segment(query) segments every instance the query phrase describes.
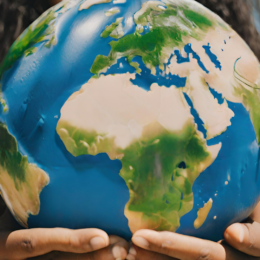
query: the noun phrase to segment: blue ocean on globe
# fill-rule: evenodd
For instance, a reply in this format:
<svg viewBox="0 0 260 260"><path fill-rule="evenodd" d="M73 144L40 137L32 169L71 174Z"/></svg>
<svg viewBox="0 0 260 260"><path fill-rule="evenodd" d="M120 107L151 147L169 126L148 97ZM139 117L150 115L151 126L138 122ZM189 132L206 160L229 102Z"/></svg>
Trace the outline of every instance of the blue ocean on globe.
<svg viewBox="0 0 260 260"><path fill-rule="evenodd" d="M63 2L49 11L16 41L21 42L46 22L46 27L30 39L30 44L21 45L24 49L12 62L11 66L4 62L1 68L1 93L2 103L0 118L3 129L16 140L19 153L27 159L29 165L33 165L36 177L36 167L49 178L37 191L28 194L39 194L39 203L35 207L34 211L24 205L22 201L36 201L36 195L24 195L26 182L4 170L4 163L0 163L0 175L8 174L0 179L1 192L10 210L22 226L35 227L64 227L74 229L94 227L125 238L130 239L134 231L141 228L149 228L159 230L169 230L179 233L217 241L222 239L224 230L232 223L242 221L249 216L258 202L260 193L259 161L260 109L259 101L260 73L257 59L239 36L217 16L193 1L163 0L159 1L133 0L95 1L72 0ZM89 128L89 136L103 129L94 106L84 107L81 101L72 104L75 93L82 96L85 91L95 91L94 84L100 80L100 90L97 95L117 98L116 84L127 85L125 92L133 96L132 90L145 99L148 93L157 91L152 102L156 105L158 94L168 105L167 96L175 95L184 108L171 114L178 103L173 100L166 110L160 104L160 127L177 136L182 136L173 116L185 127L193 122L192 133L206 152L202 164L196 159L197 147L176 164L170 174L166 174L163 167L169 163L160 163L164 155L155 152L150 162L158 170L155 174L159 180L163 178L167 193L153 192L150 184L137 185L130 173L134 169L125 159L133 142L116 139L121 133L116 126L110 127L106 145L101 145L106 136L104 130L100 131L101 141L92 146L87 136L84 140L85 150L80 149L76 139L72 147L62 133L60 125L64 121L81 130L83 136ZM131 104L123 101L123 93L117 96L122 101L117 104L118 120L131 113L139 117ZM138 193L156 200L153 208L144 210L133 196ZM156 34L164 26L171 26L176 25L175 37L164 38ZM20 196L22 207L18 206L7 187L11 181ZM153 122L153 110L134 122L134 129L138 129L141 121L151 117L151 122L144 123L142 127ZM143 138L142 145L156 144L158 139L149 141L143 130L138 138L135 130L134 140ZM141 39L150 33L156 36L151 45ZM185 181L185 191L178 187L177 179ZM127 43L129 35L135 35L137 43ZM183 156L177 148L170 156ZM107 153L104 147L110 147L112 140L116 140ZM20 49L13 46L8 55ZM141 221L139 227L132 224L137 219ZM127 204L130 212L139 212L134 217L127 211ZM105 28L110 29L108 36L104 36ZM170 111L166 119L162 116L165 111ZM54 13L52 21L44 19ZM150 131L159 128L154 125L149 126ZM123 140L131 138L127 131ZM159 21L168 18L169 24ZM149 174L145 181L152 182ZM124 163L129 168L129 173L124 168ZM157 47L165 43L165 49ZM0 152L7 148L2 148L0 139ZM213 153L209 147L216 147ZM194 179L190 172L196 172ZM145 150L148 157L152 155ZM176 181L175 185L167 186Z"/></svg>

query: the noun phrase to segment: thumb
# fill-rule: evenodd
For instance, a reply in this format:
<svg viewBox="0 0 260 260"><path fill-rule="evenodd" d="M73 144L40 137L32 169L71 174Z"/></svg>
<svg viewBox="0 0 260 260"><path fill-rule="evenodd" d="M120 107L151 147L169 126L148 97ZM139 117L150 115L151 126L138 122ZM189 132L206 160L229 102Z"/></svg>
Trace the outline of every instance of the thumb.
<svg viewBox="0 0 260 260"><path fill-rule="evenodd" d="M233 247L242 252L252 256L259 257L260 257L260 223L256 222L252 222L254 223L238 224L234 224L227 228L224 234L225 239L227 243L228 243Z"/></svg>

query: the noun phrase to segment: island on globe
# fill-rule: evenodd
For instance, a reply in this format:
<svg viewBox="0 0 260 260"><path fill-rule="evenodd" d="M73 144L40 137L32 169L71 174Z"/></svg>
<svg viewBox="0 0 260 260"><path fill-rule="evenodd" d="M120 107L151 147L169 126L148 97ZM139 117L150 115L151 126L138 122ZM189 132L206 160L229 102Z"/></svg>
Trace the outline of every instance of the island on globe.
<svg viewBox="0 0 260 260"><path fill-rule="evenodd" d="M216 15L193 0L65 0L45 13L26 30L13 45L0 67L1 86L0 133L0 183L1 195L18 222L25 227L64 227L73 229L95 227L129 239L135 231L145 228L161 231L166 230L216 241L222 238L225 228L235 222L240 222L249 216L260 198L259 153L260 129L260 69L258 60L240 36Z"/></svg>

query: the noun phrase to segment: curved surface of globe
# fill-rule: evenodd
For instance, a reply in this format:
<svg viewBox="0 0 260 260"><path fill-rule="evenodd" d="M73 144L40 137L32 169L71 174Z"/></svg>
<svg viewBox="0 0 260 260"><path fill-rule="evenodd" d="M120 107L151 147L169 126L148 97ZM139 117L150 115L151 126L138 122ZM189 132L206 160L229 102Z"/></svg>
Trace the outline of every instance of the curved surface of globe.
<svg viewBox="0 0 260 260"><path fill-rule="evenodd" d="M26 227L53 227L80 228L95 227L129 239L136 230L146 228L157 230L167 230L217 241L223 237L223 232L228 225L247 218L258 202L260 193L259 160L260 116L260 75L259 62L247 45L232 29L217 16L195 1L187 0L164 0L158 1L132 0L65 0L45 13L26 30L13 45L0 68L1 81L0 138L0 181L1 193L11 211L19 223Z"/></svg>

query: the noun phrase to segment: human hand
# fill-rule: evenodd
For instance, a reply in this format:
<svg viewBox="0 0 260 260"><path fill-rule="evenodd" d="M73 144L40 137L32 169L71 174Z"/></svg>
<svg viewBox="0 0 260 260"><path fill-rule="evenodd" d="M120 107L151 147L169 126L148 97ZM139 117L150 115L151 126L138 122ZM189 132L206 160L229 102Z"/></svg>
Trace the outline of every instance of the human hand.
<svg viewBox="0 0 260 260"><path fill-rule="evenodd" d="M57 228L53 229L35 229L14 231L10 233L6 232L0 232L0 260L22 260L31 258L39 260L84 260L104 260L125 259L127 254L128 247L128 243L124 240L116 236L108 236L105 232L97 229L70 230L66 229Z"/></svg>
<svg viewBox="0 0 260 260"><path fill-rule="evenodd" d="M105 232L97 229L91 229L73 230L57 228L55 229L37 229L21 230L12 232L10 231L20 228L11 214L6 208L4 201L0 198L0 260L19 260L23 259L46 260L91 260L104 260L125 259L128 249L128 243L124 240L116 236L108 236Z"/></svg>
<svg viewBox="0 0 260 260"><path fill-rule="evenodd" d="M128 260L177 260L175 259L187 260L260 260L260 223L258 223L260 215L260 203L251 217L254 221L252 223L242 224L235 224L228 227L224 234L225 240L217 243L192 237L185 236L170 232L157 232L149 230L140 230L135 233L132 240L135 246L131 248L127 257Z"/></svg>

